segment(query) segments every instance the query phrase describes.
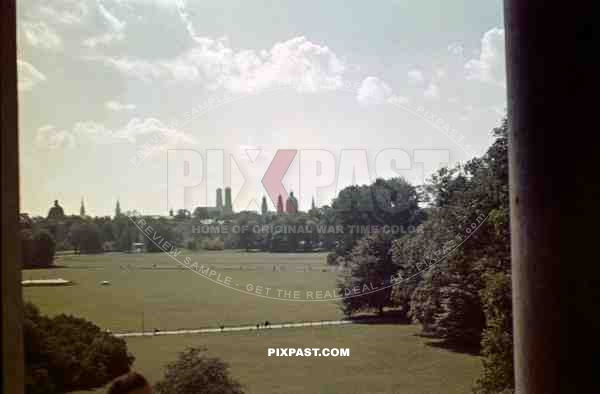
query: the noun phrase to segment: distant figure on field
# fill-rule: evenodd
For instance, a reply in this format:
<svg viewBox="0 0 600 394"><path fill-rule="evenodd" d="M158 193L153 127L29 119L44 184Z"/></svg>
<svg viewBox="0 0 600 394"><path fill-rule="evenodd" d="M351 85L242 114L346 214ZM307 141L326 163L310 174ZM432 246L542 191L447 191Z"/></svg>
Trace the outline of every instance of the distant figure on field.
<svg viewBox="0 0 600 394"><path fill-rule="evenodd" d="M59 205L58 200L54 200L54 206L50 208L48 215L48 219L54 219L63 218L64 216L64 212L63 208Z"/></svg>
<svg viewBox="0 0 600 394"><path fill-rule="evenodd" d="M221 333L222 332L223 332L225 327L222 323L220 326Z"/></svg>
<svg viewBox="0 0 600 394"><path fill-rule="evenodd" d="M160 332L160 330L156 328L154 330L154 334L156 334Z"/></svg>
<svg viewBox="0 0 600 394"><path fill-rule="evenodd" d="M258 322L256 325L256 329L259 330L260 326L260 325Z"/></svg>
<svg viewBox="0 0 600 394"><path fill-rule="evenodd" d="M270 324L268 320L264 323L265 328L270 328Z"/></svg>
<svg viewBox="0 0 600 394"><path fill-rule="evenodd" d="M109 390L108 389L108 394L152 394L152 388L144 377L140 374L136 372L130 372L115 379L112 384Z"/></svg>

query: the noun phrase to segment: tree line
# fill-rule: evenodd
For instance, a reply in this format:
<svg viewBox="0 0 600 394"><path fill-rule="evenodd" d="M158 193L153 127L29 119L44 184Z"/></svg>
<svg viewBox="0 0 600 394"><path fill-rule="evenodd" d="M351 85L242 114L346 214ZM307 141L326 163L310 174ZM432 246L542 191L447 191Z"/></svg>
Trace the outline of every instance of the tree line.
<svg viewBox="0 0 600 394"><path fill-rule="evenodd" d="M415 207L397 219L418 222L420 231L399 236L375 234L357 240L349 238L337 247L330 260L347 267L339 277L340 285L347 288L372 283L388 285L383 290L342 300L341 307L347 315L366 310L375 310L382 314L388 308L421 325L423 333L443 339L447 344L456 347L480 350L483 357L483 371L474 388L474 392L483 393L511 392L513 388L513 347L511 298L507 123L505 119L500 127L494 129L495 141L484 155L452 168L443 168L418 189L420 201L427 203L423 209ZM366 219L357 210L351 220ZM355 187L346 190L341 193L357 192ZM360 200L356 197L350 200L355 204ZM412 206L411 198L403 203Z"/></svg>
<svg viewBox="0 0 600 394"><path fill-rule="evenodd" d="M347 315L373 310L381 314L391 310L408 320L419 322L424 334L440 338L453 346L480 350L483 357L483 372L474 390L481 393L511 391L513 386L508 169L507 121L494 130L495 140L485 154L453 167L440 169L422 185L412 185L402 178L378 179L370 185L354 185L341 190L329 205L302 212L294 209L269 212L263 200L261 213L250 211L213 215L204 207L198 207L192 212L182 209L168 217L144 217L145 221L174 246L191 249L240 249L276 252L328 251L327 264L340 266L338 284L346 289L378 283L379 291L343 299L339 305ZM119 213L112 217L67 216L60 218L32 218L22 215L22 238L34 246L28 258L36 264L49 261L41 257L56 250L72 249L80 253L100 253L106 250L130 251L135 242L144 242L146 251L157 252L161 250L144 236L129 217ZM193 227L201 225L212 227L227 225L250 229L296 227L309 229L300 233L283 231L193 232ZM415 231L361 233L352 230L358 226L411 228ZM318 231L324 226L343 230L334 232Z"/></svg>

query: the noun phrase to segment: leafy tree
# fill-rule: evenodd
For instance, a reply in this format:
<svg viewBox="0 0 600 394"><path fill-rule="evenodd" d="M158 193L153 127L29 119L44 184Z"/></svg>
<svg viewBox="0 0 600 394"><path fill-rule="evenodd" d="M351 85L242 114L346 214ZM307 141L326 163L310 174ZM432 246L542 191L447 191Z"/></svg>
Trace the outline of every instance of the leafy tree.
<svg viewBox="0 0 600 394"><path fill-rule="evenodd" d="M513 337L512 314L511 283L510 275L503 272L485 273L485 286L481 293L487 325L482 338L483 371L482 375L478 380L473 392L483 394L491 394L503 392L512 392L514 388Z"/></svg>
<svg viewBox="0 0 600 394"><path fill-rule="evenodd" d="M187 394L191 393L230 394L243 394L242 386L235 379L230 376L228 365L219 359L207 356L205 348L190 348L185 351L180 353L177 360L167 365L164 378L155 385L156 394Z"/></svg>
<svg viewBox="0 0 600 394"><path fill-rule="evenodd" d="M103 251L102 244L103 243L102 234L98 226L93 223L85 223L81 224L76 224L71 227L71 239L74 247L82 253L89 254L101 253Z"/></svg>
<svg viewBox="0 0 600 394"><path fill-rule="evenodd" d="M33 268L48 267L52 265L53 263L55 252L55 242L53 236L47 231L42 229L35 232L26 228L20 231L21 253L21 266L24 268Z"/></svg>
<svg viewBox="0 0 600 394"><path fill-rule="evenodd" d="M26 374L26 393L31 394L51 394L93 389L103 386L116 377L128 371L135 357L128 353L125 341L101 330L100 328L85 320L71 316L61 315L51 318L42 315L34 305L26 302L24 313L24 335Z"/></svg>
<svg viewBox="0 0 600 394"><path fill-rule="evenodd" d="M254 228L259 222L258 216L255 212L249 211L243 211L236 215L234 219L235 225L239 226L239 231L234 234L237 239L238 247L245 249L248 251L255 246L254 245L257 238L257 235Z"/></svg>
<svg viewBox="0 0 600 394"><path fill-rule="evenodd" d="M335 213L335 224L343 227L343 233L336 233L336 246L335 255L344 258L348 256L359 239L364 238L364 234L355 229L366 226L379 228L383 230L387 225L390 230L395 226L406 228L417 225L423 220L424 216L419 204L419 196L416 188L402 178L394 178L389 180L377 179L373 184L360 186L352 185L342 190L332 202L332 208ZM402 234L395 234L396 238ZM335 257L329 260L334 261Z"/></svg>
<svg viewBox="0 0 600 394"><path fill-rule="evenodd" d="M32 259L34 264L37 266L52 266L55 252L55 243L54 239L50 233L44 230L40 230L34 234L33 238L34 244L34 250Z"/></svg>
<svg viewBox="0 0 600 394"><path fill-rule="evenodd" d="M185 209L178 209L176 214L175 217L177 219L187 219L191 218L191 214L189 210Z"/></svg>
<svg viewBox="0 0 600 394"><path fill-rule="evenodd" d="M392 262L391 251L392 239L390 235L380 233L369 236L358 242L356 246L352 251L351 256L348 260L348 269L339 284L343 289L360 289L359 296L342 298L342 308L345 314L349 315L357 311L373 309L377 310L379 314L383 314L384 307L393 306L391 278L397 271L397 266Z"/></svg>
<svg viewBox="0 0 600 394"><path fill-rule="evenodd" d="M152 236L145 236L144 239L147 252L161 252L165 251L161 248L165 241L170 243L174 247L177 243L178 237L173 228L169 224L162 220L154 220L147 218L146 219L147 224L153 228L156 233L157 238L155 241Z"/></svg>
<svg viewBox="0 0 600 394"><path fill-rule="evenodd" d="M209 217L208 209L205 207L196 207L193 213L193 217L196 219L201 220L208 219Z"/></svg>

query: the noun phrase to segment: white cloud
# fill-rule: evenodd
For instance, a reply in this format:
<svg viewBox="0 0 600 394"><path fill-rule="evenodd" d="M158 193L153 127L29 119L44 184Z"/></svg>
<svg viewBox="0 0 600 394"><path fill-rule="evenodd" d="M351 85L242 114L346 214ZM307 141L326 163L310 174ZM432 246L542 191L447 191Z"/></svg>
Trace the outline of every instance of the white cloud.
<svg viewBox="0 0 600 394"><path fill-rule="evenodd" d="M110 100L106 102L105 101L105 106L110 110L118 112L120 111L131 110L135 109L137 107L133 104L125 104L115 100Z"/></svg>
<svg viewBox="0 0 600 394"><path fill-rule="evenodd" d="M36 143L49 148L52 149L63 146L70 147L75 147L75 140L72 134L64 130L60 130L56 129L53 125L46 125L39 128L36 137Z"/></svg>
<svg viewBox="0 0 600 394"><path fill-rule="evenodd" d="M395 104L401 105L401 106L408 103L410 100L407 98L406 97L393 95L394 96L389 97L387 101L390 103Z"/></svg>
<svg viewBox="0 0 600 394"><path fill-rule="evenodd" d="M97 3L99 13L103 18L109 29L109 31L98 35L87 38L83 41L83 45L92 48L99 46L105 46L115 41L120 41L124 39L124 31L126 23L120 20L109 11L100 0Z"/></svg>
<svg viewBox="0 0 600 394"><path fill-rule="evenodd" d="M408 73L409 80L413 81L414 82L419 82L419 83L424 81L424 76L422 72L422 71L415 69L411 70Z"/></svg>
<svg viewBox="0 0 600 394"><path fill-rule="evenodd" d="M132 60L125 58L103 58L106 64L114 68L123 74L143 80L158 79L164 72L163 68L160 65L141 60Z"/></svg>
<svg viewBox="0 0 600 394"><path fill-rule="evenodd" d="M108 10L105 6L104 6L100 0L97 1L98 9L100 13L109 26L111 30L115 32L122 31L125 26L125 22L123 22L118 19L112 14Z"/></svg>
<svg viewBox="0 0 600 394"><path fill-rule="evenodd" d="M32 65L22 60L17 60L18 78L18 91L27 91L32 89L36 85L41 82L46 80L46 77Z"/></svg>
<svg viewBox="0 0 600 394"><path fill-rule="evenodd" d="M359 103L366 105L371 104L375 104L384 100L392 94L392 89L384 82L380 79L373 76L369 76L363 80L359 88L358 89L356 97Z"/></svg>
<svg viewBox="0 0 600 394"><path fill-rule="evenodd" d="M83 45L90 48L94 48L98 46L105 46L115 41L122 40L124 36L121 34L109 33L105 33L95 36L89 37L83 41Z"/></svg>
<svg viewBox="0 0 600 394"><path fill-rule="evenodd" d="M505 53L504 30L499 28L493 28L485 33L481 41L481 50L479 58L469 60L465 65L465 70L468 78L498 85L505 86Z"/></svg>
<svg viewBox="0 0 600 394"><path fill-rule="evenodd" d="M89 10L86 2L79 0L52 0L51 5L43 4L37 10L37 14L42 17L44 17L55 23L66 25L74 25L81 24L83 20L88 14Z"/></svg>
<svg viewBox="0 0 600 394"><path fill-rule="evenodd" d="M192 22L186 9L186 4L185 0L176 0L175 3L177 10L179 16L189 34L192 39L197 40L197 35L194 27Z"/></svg>
<svg viewBox="0 0 600 394"><path fill-rule="evenodd" d="M434 82L430 82L427 88L424 93L425 98L432 99L438 99L440 96L439 88Z"/></svg>
<svg viewBox="0 0 600 394"><path fill-rule="evenodd" d="M446 70L445 69L440 67L435 70L435 76L437 80L443 79L446 78L447 74Z"/></svg>
<svg viewBox="0 0 600 394"><path fill-rule="evenodd" d="M196 139L180 130L170 127L158 119L152 118L133 118L122 127L114 131L102 124L94 121L84 121L76 122L70 130L59 129L52 125L47 125L39 128L37 132L36 141L39 145L52 149L60 147L69 148L89 144L100 144L129 143L136 144L149 143L157 146L156 150L161 151L181 144L192 145L197 143Z"/></svg>
<svg viewBox="0 0 600 394"><path fill-rule="evenodd" d="M153 62L139 59L117 58L100 58L108 65L129 76L144 80L161 79L201 82L206 88L213 89L224 88L232 92L243 93L274 87L286 82L294 85L298 91L314 92L341 86L345 65L332 50L327 47L312 43L304 37L298 37L282 42L277 42L270 50L235 50L229 47L224 39L218 39L195 37L197 46L173 59Z"/></svg>
<svg viewBox="0 0 600 394"><path fill-rule="evenodd" d="M25 21L20 24L23 30L24 35L28 43L34 47L51 50L58 50L62 48L62 40L58 34L44 22L33 22Z"/></svg>
<svg viewBox="0 0 600 394"><path fill-rule="evenodd" d="M462 44L457 42L455 43L451 43L447 48L450 53L457 56L462 56L464 51L464 48Z"/></svg>

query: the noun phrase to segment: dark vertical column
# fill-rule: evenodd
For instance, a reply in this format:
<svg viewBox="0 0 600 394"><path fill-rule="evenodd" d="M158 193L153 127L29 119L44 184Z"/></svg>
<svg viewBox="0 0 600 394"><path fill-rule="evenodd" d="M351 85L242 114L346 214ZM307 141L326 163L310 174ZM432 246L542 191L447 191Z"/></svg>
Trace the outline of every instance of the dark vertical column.
<svg viewBox="0 0 600 394"><path fill-rule="evenodd" d="M1 177L2 189L2 216L1 273L0 282L2 298L1 303L2 336L1 340L2 352L2 378L0 391L13 394L22 394L24 389L24 370L22 324L22 304L20 278L18 230L19 194L18 169L18 124L17 91L16 36L16 13L14 0L3 0L0 4L0 128L2 173Z"/></svg>
<svg viewBox="0 0 600 394"><path fill-rule="evenodd" d="M522 394L551 394L561 392L598 392L588 385L598 371L597 334L598 298L592 297L593 287L598 288L598 262L593 249L597 242L597 208L598 198L591 198L598 184L598 153L590 138L598 129L593 115L597 110L597 91L591 81L597 72L597 62L591 61L592 36L590 26L597 25L590 5L584 2L568 4L562 2L505 0L506 54L509 128L511 236L513 289L515 370L516 392ZM561 228L559 221L561 214L573 220ZM566 255L560 258L559 245L566 243Z"/></svg>

